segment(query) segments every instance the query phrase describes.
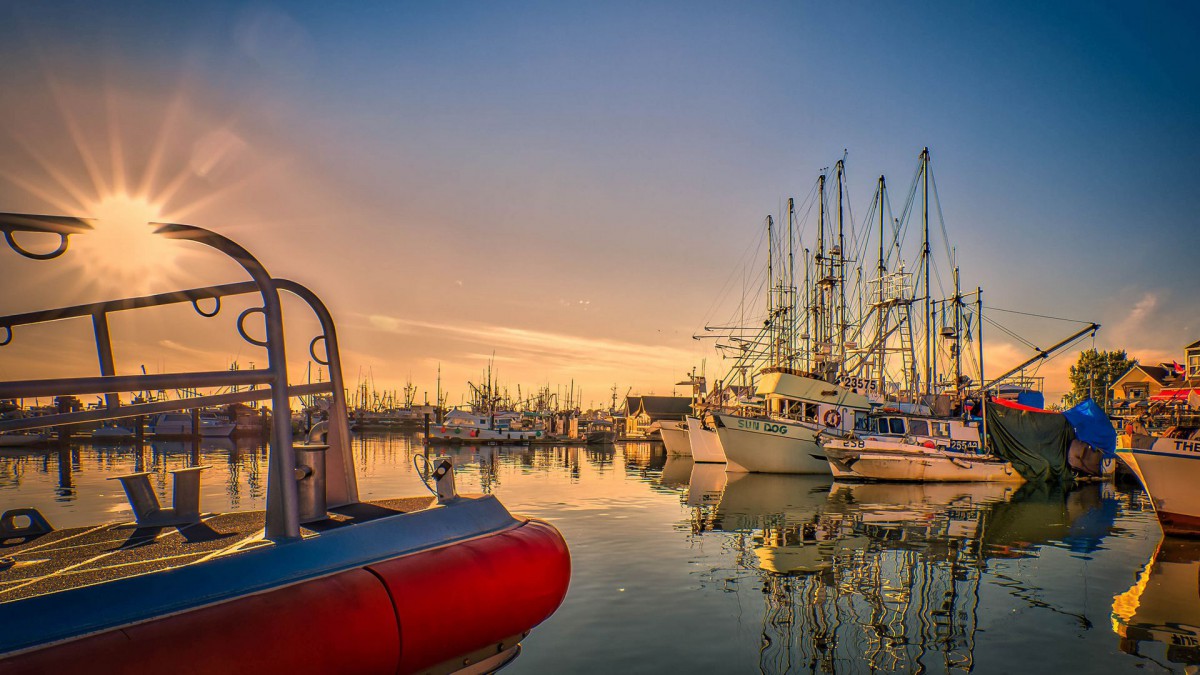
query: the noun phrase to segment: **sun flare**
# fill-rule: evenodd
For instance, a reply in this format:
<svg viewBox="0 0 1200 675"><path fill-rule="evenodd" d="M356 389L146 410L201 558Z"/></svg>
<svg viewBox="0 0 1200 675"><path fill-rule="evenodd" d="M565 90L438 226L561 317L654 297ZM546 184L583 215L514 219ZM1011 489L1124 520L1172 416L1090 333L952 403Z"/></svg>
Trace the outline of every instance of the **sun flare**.
<svg viewBox="0 0 1200 675"><path fill-rule="evenodd" d="M145 200L124 195L111 195L101 200L92 207L90 215L94 220L95 229L73 242L94 282L115 285L118 289L146 291L165 279L175 268L178 244L155 234L151 223L160 219L160 207Z"/></svg>

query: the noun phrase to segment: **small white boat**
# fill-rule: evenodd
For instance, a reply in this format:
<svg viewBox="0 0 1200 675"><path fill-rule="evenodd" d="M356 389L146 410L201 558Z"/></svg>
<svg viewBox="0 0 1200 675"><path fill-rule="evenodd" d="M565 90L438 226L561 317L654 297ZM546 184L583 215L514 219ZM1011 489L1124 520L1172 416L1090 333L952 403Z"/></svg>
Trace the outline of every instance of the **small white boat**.
<svg viewBox="0 0 1200 675"><path fill-rule="evenodd" d="M189 413L178 412L176 413L164 413L157 416L152 426L155 434L160 436L181 435L189 435L193 434L192 417ZM199 418L200 428L199 435L205 437L230 437L236 428L235 424L210 413L200 413Z"/></svg>
<svg viewBox="0 0 1200 675"><path fill-rule="evenodd" d="M702 463L723 463L728 461L720 439L716 431L704 423L701 419L689 415L686 419L687 432L693 460Z"/></svg>
<svg viewBox="0 0 1200 675"><path fill-rule="evenodd" d="M542 438L543 432L539 430L514 430L509 426L502 424L505 420L496 416L474 413L461 410L450 410L441 424L431 425L427 439L428 443L464 443L468 444L489 443L526 443Z"/></svg>
<svg viewBox="0 0 1200 675"><path fill-rule="evenodd" d="M1127 451L1132 460L1125 460L1140 478L1151 500L1164 533L1170 535L1200 535L1200 494L1194 489L1200 476L1200 429L1177 433L1185 438L1157 437L1149 447L1133 447ZM1124 450L1120 455L1125 459Z"/></svg>
<svg viewBox="0 0 1200 675"><path fill-rule="evenodd" d="M831 471L836 479L929 482L1024 482L1024 478L1009 462L987 454L953 451L939 447L928 441L918 442L913 439L871 438L827 439L823 444Z"/></svg>
<svg viewBox="0 0 1200 675"><path fill-rule="evenodd" d="M663 421L659 423L660 434L668 456L692 456L692 450L689 438L689 432L685 423L676 421Z"/></svg>

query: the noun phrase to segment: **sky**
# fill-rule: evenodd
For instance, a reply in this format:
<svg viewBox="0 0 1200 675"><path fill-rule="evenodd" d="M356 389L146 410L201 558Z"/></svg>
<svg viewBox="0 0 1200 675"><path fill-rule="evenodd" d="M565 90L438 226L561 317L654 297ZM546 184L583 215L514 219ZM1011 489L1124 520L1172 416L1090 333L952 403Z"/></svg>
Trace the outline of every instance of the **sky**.
<svg viewBox="0 0 1200 675"><path fill-rule="evenodd" d="M1200 10L1188 3L655 3L495 2L393 3L5 3L0 13L0 211L92 216L150 202L153 218L204 226L246 245L273 275L303 282L324 299L337 320L347 383L433 391L438 370L455 404L490 362L509 389L582 387L584 403L608 401L611 390L666 394L694 367L718 378L727 364L692 335L735 314L765 216L808 194L820 170L845 157L851 213L865 216L879 175L886 175L898 210L923 147L929 147L942 216L967 288L984 287L986 306L1101 323L1099 334L1079 346L1124 350L1145 362L1183 360L1182 347L1200 338L1200 273L1191 259L1200 246L1194 206L1200 150L1200 64L1193 38ZM137 243L106 229L74 238L67 256L43 263L0 250L0 314L243 279L233 265L187 244ZM212 320L179 308L114 320L118 372L216 369L265 361L263 352L237 338L232 323L243 306L233 302ZM22 330L0 352L0 380L97 373L87 323ZM292 377L309 377L304 351L315 327L301 306L285 304ZM1046 348L1079 325L994 312L1027 342ZM1033 354L1014 337L993 329L985 341L989 372ZM1043 366L1049 400L1064 392L1071 351Z"/></svg>

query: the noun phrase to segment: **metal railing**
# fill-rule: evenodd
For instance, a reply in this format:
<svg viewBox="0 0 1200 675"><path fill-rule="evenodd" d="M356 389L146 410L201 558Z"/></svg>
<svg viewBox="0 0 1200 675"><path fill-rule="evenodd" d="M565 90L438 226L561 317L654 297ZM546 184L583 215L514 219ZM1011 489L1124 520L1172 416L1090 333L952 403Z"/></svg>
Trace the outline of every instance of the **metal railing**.
<svg viewBox="0 0 1200 675"><path fill-rule="evenodd" d="M85 304L0 317L0 348L13 342L18 327L72 318L91 317L100 376L0 382L0 398L9 398L104 393L104 408L0 421L0 432L133 417L168 411L257 400L271 400L272 413L265 536L277 542L300 539L300 535L289 398L326 392L331 395L327 501L334 506L359 501L350 450L348 420L335 325L327 308L313 292L296 282L273 278L247 250L224 236L194 226L154 223L158 235L205 244L229 256L251 276L251 281ZM262 306L244 310L237 319L237 331L244 340L267 350L268 367L233 371L210 371L117 376L107 319L111 313L190 302L199 315L212 318L220 312L222 298L256 293L262 298ZM0 213L0 227L10 248L22 256L36 260L52 260L67 252L69 236L93 230L91 221L79 218ZM310 358L329 368L330 380L324 383L291 386L288 381L280 291L284 290L307 302L320 323L322 332L308 344ZM119 394L166 388L215 388L219 387L266 385L265 389L223 393L144 403L122 403ZM14 235L25 232L58 234L59 246L49 253L33 253L20 246ZM254 339L244 330L247 317L262 313L266 330L265 340ZM213 300L211 312L201 308L200 301ZM324 342L324 359L317 355L317 342Z"/></svg>

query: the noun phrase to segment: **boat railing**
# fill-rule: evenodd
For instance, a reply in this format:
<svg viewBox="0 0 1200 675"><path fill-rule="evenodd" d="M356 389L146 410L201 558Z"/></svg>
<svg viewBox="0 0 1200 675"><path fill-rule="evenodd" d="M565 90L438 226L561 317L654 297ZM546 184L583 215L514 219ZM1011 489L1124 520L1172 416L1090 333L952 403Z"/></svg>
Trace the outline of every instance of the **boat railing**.
<svg viewBox="0 0 1200 675"><path fill-rule="evenodd" d="M0 348L12 344L18 327L84 317L91 318L100 376L0 382L0 399L92 394L105 394L103 408L0 421L0 432L50 427L150 415L162 412L259 400L271 400L272 415L265 537L278 541L300 539L299 512L289 398L314 394L332 395L326 455L327 503L334 506L358 502L358 492L350 451L348 419L335 325L327 308L312 291L293 281L273 278L247 250L226 237L198 227L174 224L153 224L157 235L204 244L233 258L253 280L37 311L0 317ZM236 320L237 331L244 340L267 351L268 367L229 371L205 371L132 375L116 375L108 317L113 313L189 302L202 317L213 318L221 311L221 299L254 293L262 297L262 306L245 309ZM0 213L0 229L13 252L35 260L52 260L66 253L70 234L83 234L93 229L91 221L79 218ZM322 329L308 344L309 357L328 368L331 376L327 382L292 386L288 381L280 290L296 296L310 306ZM265 388L138 403L123 403L119 394L171 388L196 390L236 386L261 386ZM15 235L26 232L59 235L59 247L47 253L33 253L18 244ZM246 320L257 313L263 316L266 336L260 340L246 333ZM324 358L317 353L318 343L323 343ZM210 309L200 305L207 301L214 303Z"/></svg>

